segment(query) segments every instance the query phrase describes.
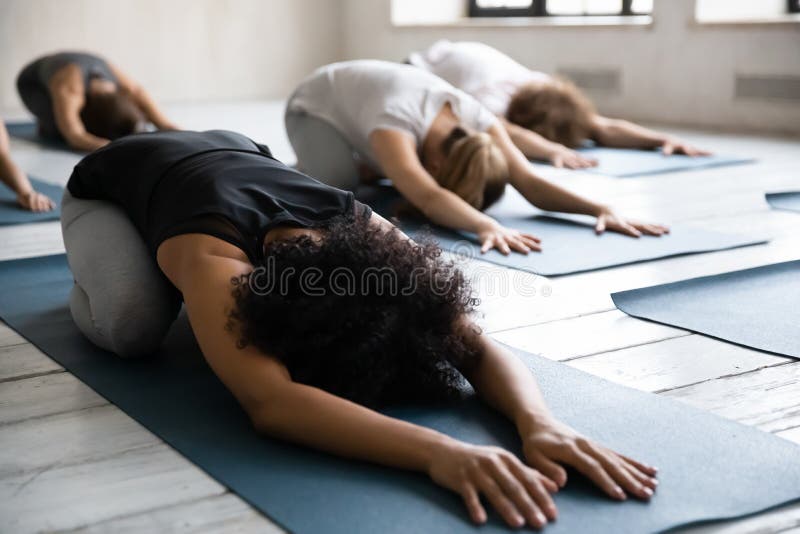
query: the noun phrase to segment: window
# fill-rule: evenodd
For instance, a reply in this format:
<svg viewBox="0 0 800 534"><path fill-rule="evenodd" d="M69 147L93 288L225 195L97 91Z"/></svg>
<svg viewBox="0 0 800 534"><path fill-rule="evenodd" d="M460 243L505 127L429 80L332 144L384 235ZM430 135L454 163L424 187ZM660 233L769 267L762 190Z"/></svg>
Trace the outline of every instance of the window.
<svg viewBox="0 0 800 534"><path fill-rule="evenodd" d="M517 16L530 17L553 16L595 16L648 15L652 13L653 0L469 0L469 17L512 17ZM800 0L790 0L796 3Z"/></svg>
<svg viewBox="0 0 800 534"><path fill-rule="evenodd" d="M797 17L793 14L800 13L800 0L762 0L754 1L740 0L736 1L728 0L696 0L696 19L702 23L750 22L771 21L779 21L788 17Z"/></svg>

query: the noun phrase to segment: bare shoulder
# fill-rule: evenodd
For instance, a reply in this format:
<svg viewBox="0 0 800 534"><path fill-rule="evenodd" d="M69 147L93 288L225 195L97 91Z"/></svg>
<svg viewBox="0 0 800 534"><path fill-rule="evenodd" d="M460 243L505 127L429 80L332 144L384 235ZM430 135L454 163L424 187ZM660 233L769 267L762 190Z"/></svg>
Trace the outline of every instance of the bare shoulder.
<svg viewBox="0 0 800 534"><path fill-rule="evenodd" d="M157 253L157 262L162 271L178 289L185 293L192 287L219 286L221 282L229 283L232 278L248 273L252 270L252 266L242 250L220 239L204 234L183 234L166 240L159 247Z"/></svg>
<svg viewBox="0 0 800 534"><path fill-rule="evenodd" d="M76 63L70 63L60 68L53 74L48 83L48 88L52 94L70 94L74 93L82 95L85 90L81 68Z"/></svg>
<svg viewBox="0 0 800 534"><path fill-rule="evenodd" d="M288 371L278 360L252 346L241 346L236 328L231 328L231 313L235 308L234 281L253 269L241 250L221 240L203 234L185 234L168 239L159 247L158 254L159 265L182 293L190 324L204 357L214 372L234 395L248 414L255 420L263 406L269 404L282 386L291 382Z"/></svg>

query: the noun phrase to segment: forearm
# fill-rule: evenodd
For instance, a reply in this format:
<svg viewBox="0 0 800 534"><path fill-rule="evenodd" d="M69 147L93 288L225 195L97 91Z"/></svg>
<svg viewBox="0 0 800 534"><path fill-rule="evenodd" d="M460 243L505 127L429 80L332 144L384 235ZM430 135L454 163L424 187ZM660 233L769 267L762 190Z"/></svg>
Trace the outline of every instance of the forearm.
<svg viewBox="0 0 800 534"><path fill-rule="evenodd" d="M9 154L5 153L0 153L0 180L14 192L18 196L23 196L30 193L33 190L30 182L27 177L22 171L11 159Z"/></svg>
<svg viewBox="0 0 800 534"><path fill-rule="evenodd" d="M0 122L0 180L13 191L18 196L22 196L28 194L32 191L32 187L27 177L17 165L13 162L10 152L10 145L8 135L4 125Z"/></svg>
<svg viewBox="0 0 800 534"><path fill-rule="evenodd" d="M592 134L593 138L599 143L605 146L623 148L652 148L660 146L667 140L667 136L658 132L654 131L624 120L600 117L595 120Z"/></svg>
<svg viewBox="0 0 800 534"><path fill-rule="evenodd" d="M354 403L312 387L293 383L285 393L279 394L279 399L252 414L252 418L257 429L268 435L345 457L362 460L397 468L426 472L433 454L437 448L452 442L452 438L430 429L385 416Z"/></svg>
<svg viewBox="0 0 800 534"><path fill-rule="evenodd" d="M606 207L541 178L532 173L528 168L522 178L513 181L514 186L531 204L545 211L564 212L598 216Z"/></svg>
<svg viewBox="0 0 800 534"><path fill-rule="evenodd" d="M513 143L527 158L532 159L547 160L553 151L559 147L560 145L546 139L537 133L502 119L502 122Z"/></svg>
<svg viewBox="0 0 800 534"><path fill-rule="evenodd" d="M173 130L178 128L166 116L151 97L146 92L142 91L136 95L135 99L140 108L150 122L156 126L160 130Z"/></svg>
<svg viewBox="0 0 800 534"><path fill-rule="evenodd" d="M469 374L468 378L478 394L490 405L510 419L516 426L520 433L524 433L538 424L551 420L553 417L546 404L533 374L523 362L509 351L491 340L488 336L480 335L481 354L480 364Z"/></svg>
<svg viewBox="0 0 800 534"><path fill-rule="evenodd" d="M596 216L604 211L606 207L584 198L537 176L532 170L531 165L520 151L513 145L504 128L493 127L488 131L504 154L509 165L510 183L516 189L533 205L543 210L584 214Z"/></svg>
<svg viewBox="0 0 800 534"><path fill-rule="evenodd" d="M426 218L435 224L446 227L476 233L487 226L494 223L493 219L471 206L453 192L442 188L431 195L421 206L417 206Z"/></svg>
<svg viewBox="0 0 800 534"><path fill-rule="evenodd" d="M80 132L65 134L64 136L69 146L78 150L90 152L100 148L109 143L109 140L101 137L96 136L88 132L84 131L85 132Z"/></svg>

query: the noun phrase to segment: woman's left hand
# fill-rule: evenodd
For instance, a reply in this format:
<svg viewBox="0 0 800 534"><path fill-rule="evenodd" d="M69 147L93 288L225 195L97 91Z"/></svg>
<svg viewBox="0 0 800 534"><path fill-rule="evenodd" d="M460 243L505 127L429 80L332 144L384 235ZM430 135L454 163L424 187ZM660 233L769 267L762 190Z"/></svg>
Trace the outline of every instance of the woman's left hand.
<svg viewBox="0 0 800 534"><path fill-rule="evenodd" d="M618 500L625 500L628 494L645 501L652 497L658 484L656 477L657 469L622 455L591 441L564 424L557 421L552 421L539 425L522 435L524 454L528 464L552 480L562 488L568 479L564 466L572 467L594 482L598 487L611 497Z"/></svg>
<svg viewBox="0 0 800 534"><path fill-rule="evenodd" d="M612 209L603 209L597 217L595 228L596 234L601 234L607 230L617 232L637 238L644 234L646 235L659 236L669 233L669 227L659 224L650 224L628 219L616 214Z"/></svg>
<svg viewBox="0 0 800 534"><path fill-rule="evenodd" d="M666 156L674 154L684 154L691 157L711 155L711 152L697 148L676 138L668 138L662 143L661 147L662 153Z"/></svg>

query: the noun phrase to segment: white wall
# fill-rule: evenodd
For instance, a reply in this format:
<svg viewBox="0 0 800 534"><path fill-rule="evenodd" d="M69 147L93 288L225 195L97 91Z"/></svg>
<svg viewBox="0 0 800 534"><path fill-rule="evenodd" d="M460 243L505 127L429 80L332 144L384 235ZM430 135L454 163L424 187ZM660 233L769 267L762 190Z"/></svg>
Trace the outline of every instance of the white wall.
<svg viewBox="0 0 800 534"><path fill-rule="evenodd" d="M726 25L699 25L694 22L694 0L656 0L653 27L435 27L393 27L390 20L391 0L344 0L344 54L349 58L378 58L401 61L411 50L422 48L441 38L483 41L502 50L532 68L551 72L561 68L608 68L622 70L622 91L618 94L592 94L602 112L633 119L740 130L755 130L800 134L800 101L743 99L734 97L734 75L743 74L800 76L800 24Z"/></svg>
<svg viewBox="0 0 800 534"><path fill-rule="evenodd" d="M62 49L88 50L100 53L137 79L162 101L252 98L283 98L305 76L317 66L337 60L341 53L341 20L338 0L0 0L0 111L21 109L16 93L15 80L20 67L39 55Z"/></svg>
<svg viewBox="0 0 800 534"><path fill-rule="evenodd" d="M638 120L749 130L800 133L800 105L798 100L762 100L734 98L734 75L751 74L800 76L800 24L727 25L701 26L694 23L694 0L656 0L653 27L392 27L390 0L0 0L0 113L21 109L14 83L19 68L38 55L65 48L94 50L103 54L139 80L161 101L226 100L253 98L285 98L300 79L319 65L342 59L368 57L402 61L409 51L427 46L439 38L483 40L533 68L549 71L574 68L608 68L622 71L621 93L591 95L603 112ZM428 12L447 11L445 4L463 0L399 0L426 4Z"/></svg>

